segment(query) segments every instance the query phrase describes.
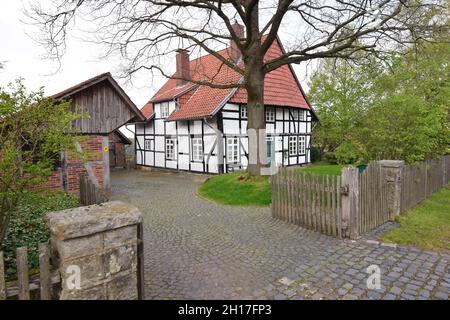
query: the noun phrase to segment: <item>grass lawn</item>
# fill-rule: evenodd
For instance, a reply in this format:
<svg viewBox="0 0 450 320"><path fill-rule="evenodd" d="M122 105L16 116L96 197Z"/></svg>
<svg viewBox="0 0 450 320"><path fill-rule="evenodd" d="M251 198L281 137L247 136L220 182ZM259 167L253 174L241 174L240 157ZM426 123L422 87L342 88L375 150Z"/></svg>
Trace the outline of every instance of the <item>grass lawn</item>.
<svg viewBox="0 0 450 320"><path fill-rule="evenodd" d="M204 198L223 204L231 205L250 206L268 206L271 202L271 189L268 177L261 177L251 178L244 172L236 172L212 177L205 182L198 190L198 194ZM340 171L343 166L337 165L332 165L322 162L298 169L306 172L318 174L340 175Z"/></svg>
<svg viewBox="0 0 450 320"><path fill-rule="evenodd" d="M423 249L440 250L450 250L450 184L446 187L432 195L426 200L406 213L398 217L398 222L400 223L400 227L389 231L380 237L380 240L387 242L393 242L401 244L407 244L416 245Z"/></svg>
<svg viewBox="0 0 450 320"><path fill-rule="evenodd" d="M246 174L246 172L235 172L216 176L209 179L198 189L198 194L203 197L222 204L235 205L258 206L268 206L271 202L271 188L268 181L268 177L251 177Z"/></svg>
<svg viewBox="0 0 450 320"><path fill-rule="evenodd" d="M331 164L324 162L318 162L313 164L299 169L303 172L314 173L312 174L331 175L335 175L337 176L341 174L341 169L346 165Z"/></svg>

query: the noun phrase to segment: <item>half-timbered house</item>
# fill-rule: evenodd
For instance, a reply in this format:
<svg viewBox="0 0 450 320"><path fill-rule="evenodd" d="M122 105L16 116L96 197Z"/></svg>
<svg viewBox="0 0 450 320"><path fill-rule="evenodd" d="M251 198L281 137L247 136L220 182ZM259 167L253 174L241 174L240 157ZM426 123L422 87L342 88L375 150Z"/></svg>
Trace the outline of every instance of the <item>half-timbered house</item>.
<svg viewBox="0 0 450 320"><path fill-rule="evenodd" d="M247 96L244 88L220 89L195 84L191 82L170 78L141 110L146 118L144 122L136 123L135 131L136 147L136 164L143 166L208 173L223 173L246 168L248 160L247 109ZM264 93L268 161L277 165L290 166L307 164L311 161L310 154L312 122L317 119L309 103L291 66L286 64L266 75ZM211 54L190 61L187 50L179 49L176 56L176 78L200 80L207 80L217 83L236 83L240 81L240 75ZM243 65L232 41L229 47L216 53L231 61ZM278 38L267 52L266 59L271 59L282 54L283 48Z"/></svg>

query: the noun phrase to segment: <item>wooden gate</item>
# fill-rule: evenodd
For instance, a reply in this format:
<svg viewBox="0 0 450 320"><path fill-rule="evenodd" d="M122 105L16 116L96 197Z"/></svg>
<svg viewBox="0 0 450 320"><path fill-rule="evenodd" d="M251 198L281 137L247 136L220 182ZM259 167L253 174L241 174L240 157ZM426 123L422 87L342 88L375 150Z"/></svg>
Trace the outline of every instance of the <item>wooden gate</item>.
<svg viewBox="0 0 450 320"><path fill-rule="evenodd" d="M289 170L285 168L280 168L279 173L271 177L272 191L272 214L275 218L326 234L341 237L342 228L341 191L341 176L317 175L299 172L298 170Z"/></svg>
<svg viewBox="0 0 450 320"><path fill-rule="evenodd" d="M369 164L366 170L359 174L359 202L360 212L358 222L358 233L361 234L377 227L390 220L394 220L389 211L388 198L388 186L380 165L375 162Z"/></svg>
<svg viewBox="0 0 450 320"><path fill-rule="evenodd" d="M80 173L79 176L79 182L80 186L79 190L80 200L81 205L86 206L90 205L103 203L108 201L108 199L102 192L99 187L92 182L87 175Z"/></svg>

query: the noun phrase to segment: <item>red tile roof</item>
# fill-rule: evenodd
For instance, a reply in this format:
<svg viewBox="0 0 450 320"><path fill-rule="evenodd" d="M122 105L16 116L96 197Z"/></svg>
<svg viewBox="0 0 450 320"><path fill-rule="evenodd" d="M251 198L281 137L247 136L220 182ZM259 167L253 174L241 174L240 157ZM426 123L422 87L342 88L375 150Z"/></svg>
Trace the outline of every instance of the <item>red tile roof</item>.
<svg viewBox="0 0 450 320"><path fill-rule="evenodd" d="M151 102L149 102L140 110L143 115L148 119L153 117L154 113L154 104Z"/></svg>
<svg viewBox="0 0 450 320"><path fill-rule="evenodd" d="M194 119L212 115L227 102L240 103L247 103L247 95L245 89L241 88L225 89L219 89L206 86L201 86L190 83L177 87L175 79L169 79L143 108L142 111L148 118L153 114L153 103L150 108L150 103L160 101L173 99L179 97L179 102L180 108L171 114L168 120ZM280 106L287 106L307 109L311 109L290 66L285 65L265 75L264 100L265 105ZM192 80L207 80L217 84L235 84L241 79L241 75L224 64L213 55L209 54L194 60L190 62ZM282 54L282 49L277 39L269 49L265 57L266 61L272 59ZM225 58L228 58L228 49L217 52Z"/></svg>

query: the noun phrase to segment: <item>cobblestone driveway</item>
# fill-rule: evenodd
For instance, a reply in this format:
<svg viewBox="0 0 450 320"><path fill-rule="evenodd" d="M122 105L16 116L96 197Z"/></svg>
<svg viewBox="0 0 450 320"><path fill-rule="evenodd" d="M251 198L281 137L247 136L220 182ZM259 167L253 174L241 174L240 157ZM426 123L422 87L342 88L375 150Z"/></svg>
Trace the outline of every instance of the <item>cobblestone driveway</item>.
<svg viewBox="0 0 450 320"><path fill-rule="evenodd" d="M112 172L113 198L129 202L139 207L144 215L146 295L148 299L353 299L448 299L450 290L449 255L426 252L408 248L394 248L361 242L342 241L275 220L271 216L269 208L249 208L222 206L203 200L196 195L196 189L206 177L200 175L141 171ZM368 290L366 284L367 277L366 268L374 263L381 268L381 290Z"/></svg>

